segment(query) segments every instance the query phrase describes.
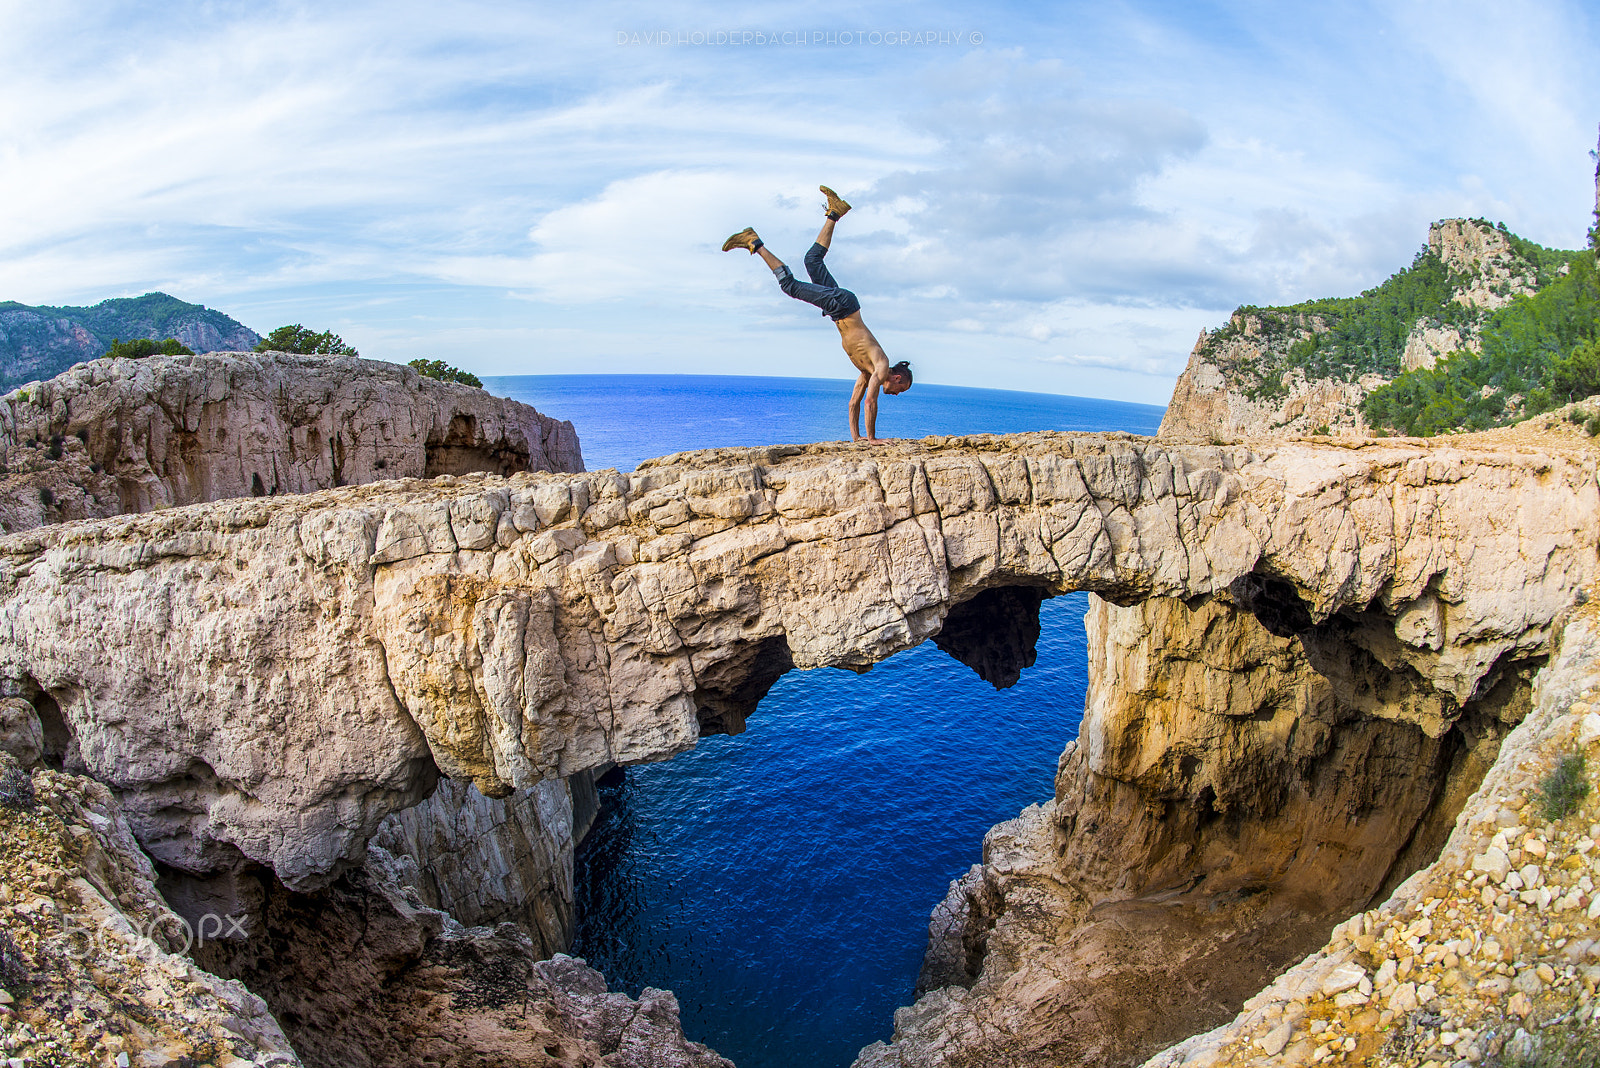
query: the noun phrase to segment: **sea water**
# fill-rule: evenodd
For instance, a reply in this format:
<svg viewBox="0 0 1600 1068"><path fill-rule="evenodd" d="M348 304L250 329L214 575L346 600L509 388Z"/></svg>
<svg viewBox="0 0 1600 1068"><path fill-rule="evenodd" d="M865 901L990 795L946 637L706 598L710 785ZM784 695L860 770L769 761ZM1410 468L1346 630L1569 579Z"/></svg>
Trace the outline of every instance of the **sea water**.
<svg viewBox="0 0 1600 1068"><path fill-rule="evenodd" d="M981 858L982 836L991 826L1051 797L1057 758L1081 720L1086 680L1085 594L1045 601L1037 662L1012 689L998 691L927 641L859 675L838 668L791 672L778 681L739 736L713 736L670 761L624 769L602 783L603 813L577 854L578 938L572 950L634 997L646 986L671 989L680 1001L684 1031L745 1068L829 1068L848 1065L863 1045L890 1036L894 1008L911 1003L931 910L957 878ZM645 458L694 448L812 442L846 437L845 408L852 382L834 380L632 375L511 377L485 380L492 392L524 401L577 427L588 467L630 470ZM1154 434L1162 408L1063 396L918 384L906 394L881 400L878 434L887 437L1042 430L1120 430Z"/></svg>

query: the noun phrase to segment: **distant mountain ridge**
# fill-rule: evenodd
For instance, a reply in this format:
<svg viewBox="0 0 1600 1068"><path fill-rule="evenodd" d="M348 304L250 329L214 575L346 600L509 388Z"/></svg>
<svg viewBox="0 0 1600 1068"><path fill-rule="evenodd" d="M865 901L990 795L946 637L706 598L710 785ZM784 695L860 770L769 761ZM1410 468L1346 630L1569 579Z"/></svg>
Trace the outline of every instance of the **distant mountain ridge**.
<svg viewBox="0 0 1600 1068"><path fill-rule="evenodd" d="M252 350L262 336L222 312L183 301L159 291L132 298L112 298L88 307L27 306L13 301L0 302L0 391L26 382L51 378L77 363L104 355L114 340L175 338L197 353Z"/></svg>

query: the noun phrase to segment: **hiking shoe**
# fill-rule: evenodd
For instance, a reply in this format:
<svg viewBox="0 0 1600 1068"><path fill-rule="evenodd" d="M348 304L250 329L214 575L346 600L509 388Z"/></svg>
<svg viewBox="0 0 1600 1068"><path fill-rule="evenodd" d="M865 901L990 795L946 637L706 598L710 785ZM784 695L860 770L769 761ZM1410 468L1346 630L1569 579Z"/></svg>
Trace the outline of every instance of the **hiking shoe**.
<svg viewBox="0 0 1600 1068"><path fill-rule="evenodd" d="M838 219L851 210L851 205L841 198L831 189L826 186L819 186L819 190L827 197L826 212L829 218Z"/></svg>
<svg viewBox="0 0 1600 1068"><path fill-rule="evenodd" d="M743 248L753 253L761 246L762 242L753 228L748 227L743 230L730 236L722 246L722 252L730 251L736 248Z"/></svg>

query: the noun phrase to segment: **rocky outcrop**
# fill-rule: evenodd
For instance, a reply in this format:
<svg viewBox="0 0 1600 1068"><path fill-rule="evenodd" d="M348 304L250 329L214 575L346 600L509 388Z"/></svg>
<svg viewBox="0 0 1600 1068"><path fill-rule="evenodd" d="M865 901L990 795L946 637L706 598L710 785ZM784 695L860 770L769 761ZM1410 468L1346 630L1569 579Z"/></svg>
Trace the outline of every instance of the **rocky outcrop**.
<svg viewBox="0 0 1600 1068"><path fill-rule="evenodd" d="M1505 740L1498 760L1460 812L1441 855L1406 880L1384 903L1339 923L1330 940L1249 999L1231 1022L1160 1052L1145 1068L1306 1065L1315 1062L1392 1066L1423 1063L1589 1063L1600 1050L1594 1027L1600 1004L1600 901L1594 890L1600 875L1600 816L1593 763L1600 754L1600 715L1594 711L1600 684L1600 638L1593 609L1586 609L1563 631L1559 653L1535 680L1531 713ZM1547 810L1547 785L1562 762L1587 755L1586 793L1565 813Z"/></svg>
<svg viewBox="0 0 1600 1068"><path fill-rule="evenodd" d="M1455 352L1465 350L1482 352L1482 338L1463 332L1459 327L1436 324L1426 321L1419 321L1408 336L1402 358L1402 371L1434 368L1441 359Z"/></svg>
<svg viewBox="0 0 1600 1068"><path fill-rule="evenodd" d="M0 407L0 442L6 474L0 484L0 520L15 530L48 522L264 493L297 492L388 477L472 470L582 470L582 460L573 428L518 403L420 376L410 368L354 358L230 353L211 356L96 361L12 393ZM545 957L568 947L572 934L572 852L575 841L571 795L564 783L550 782L503 800L487 799L463 785L447 782L438 796L398 816L387 840L402 873L432 906L452 910L468 925L510 919L525 923ZM248 915L260 902L233 878L200 882L169 866L160 888L191 926L209 915ZM41 698L47 730L37 746L57 764L77 766L66 721ZM32 704L14 697L0 701L0 736L16 722L41 724Z"/></svg>
<svg viewBox="0 0 1600 1068"><path fill-rule="evenodd" d="M1451 297L1454 302L1472 307L1492 310L1509 304L1518 296L1531 295L1538 287L1537 269L1518 253L1505 232L1478 220L1450 219L1433 224L1428 235L1428 248L1441 259L1453 277L1459 280Z"/></svg>
<svg viewBox="0 0 1600 1068"><path fill-rule="evenodd" d="M1416 676L1418 697L1385 713L1439 738L1514 663L1539 654L1572 590L1595 572L1600 518L1592 460L1409 447L1166 448L1117 436L1034 435L905 444L867 454L841 446L689 454L620 474L442 478L221 504L26 532L0 542L0 670L68 744L64 759L122 790L141 841L165 865L202 875L265 863L293 889L314 889L358 861L381 820L430 794L438 769L492 797L606 764L661 759L692 746L701 733L738 730L760 696L788 667L865 666L938 633L954 609L992 588L1090 589L1120 603L1241 593L1259 618L1339 627L1375 661Z"/></svg>
<svg viewBox="0 0 1600 1068"><path fill-rule="evenodd" d="M396 881L396 874L375 850L374 863L310 894L292 892L265 872L251 872L261 904L256 927L247 938L213 940L195 950L196 961L212 971L243 982L265 999L309 1068L405 1068L422 1063L464 1068L493 1065L503 1068L732 1068L728 1061L682 1035L678 1003L670 992L646 988L637 1001L607 990L605 979L578 959L542 953L527 931L515 923L467 929L448 915L429 908Z"/></svg>
<svg viewBox="0 0 1600 1068"><path fill-rule="evenodd" d="M188 918L170 911L111 791L87 778L40 768L27 775L8 752L0 757L0 1054L30 1064L216 1065L220 1068L407 1066L422 1063L469 1068L491 1063L506 1068L555 1066L729 1068L728 1061L684 1038L671 992L646 989L638 1001L608 991L604 978L575 959L546 952L517 924L467 928L400 888L378 849L374 864L313 895L294 895L259 870L241 874L232 890L256 902L251 914L203 910Z"/></svg>
<svg viewBox="0 0 1600 1068"><path fill-rule="evenodd" d="M1368 436L1370 430L1360 412L1361 400L1389 378L1371 373L1349 380L1338 378L1308 378L1303 368L1282 370L1271 388L1263 390L1240 384L1237 368L1275 362L1273 350L1287 348L1284 339L1264 336L1262 315L1239 312L1232 319L1233 334L1202 332L1178 381L1157 436L1173 441L1224 441L1244 438L1321 433L1343 438ZM1288 344L1322 331L1314 320L1291 327Z"/></svg>
<svg viewBox="0 0 1600 1068"><path fill-rule="evenodd" d="M573 428L516 402L420 376L408 367L343 357L226 353L211 356L100 360L12 393L0 408L0 443L6 474L0 486L0 522L15 530L57 520L151 510L189 503L469 470L582 470L582 459ZM514 917L525 922L551 953L567 947L571 934L572 803L564 787L552 782L536 801L531 794L501 802L447 787L440 798L408 812L390 841L429 904L455 911L468 925ZM169 875L166 888L183 902L194 889ZM65 760L65 739L56 739L56 760ZM472 870L499 878L487 884Z"/></svg>
<svg viewBox="0 0 1600 1068"><path fill-rule="evenodd" d="M1321 341L1332 327L1326 316L1295 309L1240 308L1223 328L1201 334L1177 383L1157 436L1166 441L1200 441L1316 434L1360 438L1371 434L1359 408L1366 396L1400 372L1430 367L1456 350L1482 351L1480 332L1490 312L1538 289L1539 269L1519 252L1506 232L1479 220L1451 219L1433 223L1428 232L1428 251L1449 274L1452 288L1448 302L1473 311L1444 316L1449 322L1425 314L1415 320L1395 363L1380 369L1348 369L1309 373L1295 350Z"/></svg>
<svg viewBox="0 0 1600 1068"><path fill-rule="evenodd" d="M296 493L384 479L473 472L580 471L584 465L573 426L480 390L423 377L411 368L359 358L284 354L215 353L205 356L94 360L0 397L0 528L13 531L62 521L118 515L230 498Z"/></svg>

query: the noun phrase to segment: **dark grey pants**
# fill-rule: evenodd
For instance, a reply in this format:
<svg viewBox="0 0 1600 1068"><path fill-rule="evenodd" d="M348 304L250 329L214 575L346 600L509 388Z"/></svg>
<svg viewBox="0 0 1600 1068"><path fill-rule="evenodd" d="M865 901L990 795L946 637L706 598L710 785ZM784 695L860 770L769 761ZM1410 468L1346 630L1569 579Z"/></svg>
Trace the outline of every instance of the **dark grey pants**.
<svg viewBox="0 0 1600 1068"><path fill-rule="evenodd" d="M835 322L860 310L859 300L853 292L839 287L823 261L828 249L815 242L805 255L804 263L811 281L807 283L796 280L786 265L774 271L783 292L794 298L817 306Z"/></svg>

